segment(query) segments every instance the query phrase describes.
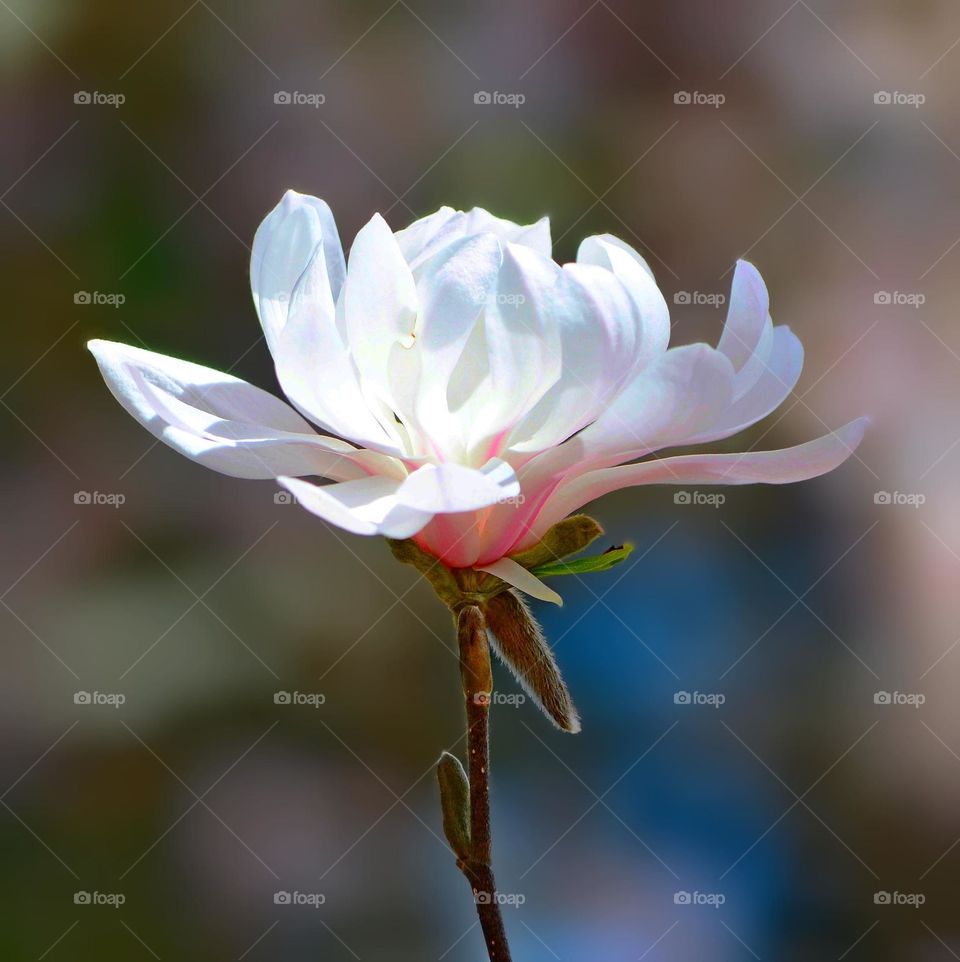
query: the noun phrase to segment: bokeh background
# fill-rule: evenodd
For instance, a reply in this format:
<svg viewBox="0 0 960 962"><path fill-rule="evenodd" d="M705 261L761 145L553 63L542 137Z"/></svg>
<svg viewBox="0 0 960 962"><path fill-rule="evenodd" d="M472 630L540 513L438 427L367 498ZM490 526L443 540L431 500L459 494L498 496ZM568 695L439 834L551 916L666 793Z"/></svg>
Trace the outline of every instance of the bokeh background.
<svg viewBox="0 0 960 962"><path fill-rule="evenodd" d="M3 131L0 204L6 334L0 358L3 549L0 553L0 954L9 960L479 960L484 954L468 892L443 843L431 766L442 749L461 751L462 711L448 617L412 571L393 564L383 543L350 536L275 500L273 485L219 477L156 444L109 397L83 342L109 337L206 363L276 389L247 288L248 246L258 223L288 186L326 198L347 242L376 210L397 227L444 204L486 207L521 221L551 214L558 257L572 259L581 236L610 230L646 253L671 304L677 342L718 337L734 259L747 255L766 275L777 322L789 322L807 346L807 371L785 409L736 444L769 448L805 440L867 412L874 424L859 454L831 476L789 488L728 489L722 506L676 505L668 487L621 492L593 506L613 540L638 544L628 567L563 587L566 607L539 611L586 722L576 739L554 732L529 704L496 708L494 806L498 882L524 904L506 910L516 960L943 960L960 957L960 650L960 562L957 275L960 264L960 10L948 0L752 0L743 3L532 0L454 4L433 0L123 3L118 0L0 0ZM315 895L320 907L275 904L277 891ZM123 706L76 703L77 692L123 695ZM324 95L322 105L274 103L278 92ZM275 704L281 691L317 696L320 707ZM475 103L480 91L513 95L513 104ZM112 496L113 504L77 504L79 492ZM517 690L501 671L498 692Z"/></svg>

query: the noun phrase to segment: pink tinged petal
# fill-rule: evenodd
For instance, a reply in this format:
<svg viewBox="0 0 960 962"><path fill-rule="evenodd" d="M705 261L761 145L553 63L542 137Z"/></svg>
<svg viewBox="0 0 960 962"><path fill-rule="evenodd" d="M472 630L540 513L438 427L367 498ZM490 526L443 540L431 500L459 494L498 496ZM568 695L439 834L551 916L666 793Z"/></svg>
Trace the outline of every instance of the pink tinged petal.
<svg viewBox="0 0 960 962"><path fill-rule="evenodd" d="M190 458L213 469L232 476L253 479L273 478L281 474L320 475L337 479L353 479L370 474L402 471L397 463L372 453L359 451L341 440L318 435L291 407L266 392L232 376L199 365L117 343L95 340L88 344L112 393L129 413L159 439Z"/></svg>
<svg viewBox="0 0 960 962"><path fill-rule="evenodd" d="M359 445L394 455L399 454L400 446L395 435L389 432L373 414L361 390L355 366L336 323L334 307L327 281L323 251L318 248L292 293L288 320L274 348L277 378L284 392L301 412L327 430L349 439Z"/></svg>
<svg viewBox="0 0 960 962"><path fill-rule="evenodd" d="M788 327L781 326L774 329L772 338L773 344L768 360L752 387L732 404L708 430L690 439L689 443L703 443L719 440L740 432L771 414L787 399L797 384L803 367L804 353L802 344Z"/></svg>
<svg viewBox="0 0 960 962"><path fill-rule="evenodd" d="M480 545L483 538L485 516L494 509L484 509L477 512L470 512L451 514L438 514L417 534L416 539L421 548L437 557L451 568L464 568L473 566L479 556Z"/></svg>
<svg viewBox="0 0 960 962"><path fill-rule="evenodd" d="M734 401L738 400L751 391L770 363L772 351L774 346L775 330L772 320L768 314L761 334L753 353L736 373L734 384Z"/></svg>
<svg viewBox="0 0 960 962"><path fill-rule="evenodd" d="M833 433L800 445L781 450L735 454L705 454L680 456L597 470L562 484L544 506L526 541L533 542L557 522L582 506L610 492L626 487L651 484L707 485L712 484L739 485L756 483L783 484L811 479L832 471L850 457L861 442L869 420L861 417Z"/></svg>
<svg viewBox="0 0 960 962"><path fill-rule="evenodd" d="M287 319L290 297L294 288L319 247L323 252L326 276L332 299L337 299L345 274L344 257L334 218L327 204L317 198L288 191L280 202L261 224L254 239L251 262L251 284L255 303L268 344L272 352Z"/></svg>
<svg viewBox="0 0 960 962"><path fill-rule="evenodd" d="M452 463L425 465L414 472L403 482L397 492L398 503L432 514L470 512L517 497L520 493L520 487L512 468L505 462L493 458L479 470Z"/></svg>
<svg viewBox="0 0 960 962"><path fill-rule="evenodd" d="M521 510L511 514L498 509L490 521L487 541L506 550L536 517L544 502L564 478L572 479L589 471L643 457L660 448L679 445L714 422L731 405L733 373L729 360L705 344L695 344L669 350L637 375L601 417L565 443L537 455L518 469L525 500Z"/></svg>
<svg viewBox="0 0 960 962"><path fill-rule="evenodd" d="M392 538L404 539L413 536L429 522L431 515L399 503L396 496L402 482L394 478L371 477L323 486L289 477L280 477L278 482L294 496L299 504L315 515L332 524L358 535L381 535Z"/></svg>
<svg viewBox="0 0 960 962"><path fill-rule="evenodd" d="M726 356L704 344L693 344L670 350L644 370L624 389L604 415L573 439L574 449L568 457L580 462L586 459L596 461L631 460L666 447L682 444L714 421L731 403L734 372Z"/></svg>
<svg viewBox="0 0 960 962"><path fill-rule="evenodd" d="M378 213L359 232L351 249L342 297L343 327L348 348L359 373L361 387L369 405L386 430L394 413L404 420L405 412L397 410L390 383L390 362L394 350L409 350L414 338L418 307L417 292L412 274L386 221Z"/></svg>
<svg viewBox="0 0 960 962"><path fill-rule="evenodd" d="M510 558L503 558L477 569L492 574L528 595L535 598L561 606L563 602L561 596L529 571Z"/></svg>
<svg viewBox="0 0 960 962"><path fill-rule="evenodd" d="M733 278L727 318L717 349L729 358L735 369L739 371L756 351L763 336L769 313L769 296L761 275L754 266L740 259L737 264Z"/></svg>

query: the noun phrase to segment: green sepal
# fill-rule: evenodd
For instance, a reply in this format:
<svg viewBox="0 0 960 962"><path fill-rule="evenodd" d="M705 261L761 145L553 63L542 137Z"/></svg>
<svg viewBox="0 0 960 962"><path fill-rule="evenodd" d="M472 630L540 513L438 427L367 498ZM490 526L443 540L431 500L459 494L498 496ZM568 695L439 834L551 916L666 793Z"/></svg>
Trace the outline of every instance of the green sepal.
<svg viewBox="0 0 960 962"><path fill-rule="evenodd" d="M577 559L567 562L558 562L546 564L530 569L532 574L539 578L543 578L564 575L578 575L609 570L626 560L633 551L635 547L630 543L620 546L612 547L600 555Z"/></svg>
<svg viewBox="0 0 960 962"><path fill-rule="evenodd" d="M466 773L459 759L447 752L443 752L437 766L437 775L440 792L443 817L443 827L446 838L456 856L463 861L469 860L471 853L470 824L470 791Z"/></svg>
<svg viewBox="0 0 960 962"><path fill-rule="evenodd" d="M546 566L584 549L603 533L603 529L597 521L583 513L568 518L554 525L536 545L510 556L512 560L536 574L538 566Z"/></svg>

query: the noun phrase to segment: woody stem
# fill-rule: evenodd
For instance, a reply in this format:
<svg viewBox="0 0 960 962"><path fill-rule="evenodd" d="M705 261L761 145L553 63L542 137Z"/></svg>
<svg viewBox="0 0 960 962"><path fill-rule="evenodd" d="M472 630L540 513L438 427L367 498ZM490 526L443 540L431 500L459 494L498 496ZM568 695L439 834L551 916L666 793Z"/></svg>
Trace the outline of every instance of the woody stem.
<svg viewBox="0 0 960 962"><path fill-rule="evenodd" d="M471 887L490 962L512 962L492 869L489 779L490 775L489 746L489 716L492 687L490 649L483 615L479 607L470 604L461 610L458 617L458 633L461 673L467 720L468 772L470 795L470 858L457 860Z"/></svg>

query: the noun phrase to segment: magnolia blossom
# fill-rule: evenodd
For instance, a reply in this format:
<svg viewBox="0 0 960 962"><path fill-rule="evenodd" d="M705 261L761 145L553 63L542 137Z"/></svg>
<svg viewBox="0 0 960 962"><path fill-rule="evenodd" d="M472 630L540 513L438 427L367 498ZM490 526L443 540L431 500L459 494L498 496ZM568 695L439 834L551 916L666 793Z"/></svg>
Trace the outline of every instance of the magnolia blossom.
<svg viewBox="0 0 960 962"><path fill-rule="evenodd" d="M531 577L506 557L539 540L551 526L588 502L616 489L645 484L697 485L794 482L826 473L844 461L862 439L863 418L807 444L776 451L663 455L667 449L714 442L741 431L774 411L790 394L800 375L804 349L789 328L771 323L766 287L755 267L741 260L734 274L726 322L716 349L702 343L670 348L669 310L646 262L630 246L610 235L589 236L579 247L576 262L560 266L553 260L548 219L524 227L477 209L464 213L446 207L394 234L378 214L357 235L346 261L330 207L319 199L289 191L256 232L250 274L254 301L282 390L291 404L229 374L119 343L95 340L89 345L113 394L156 437L197 462L236 478L275 479L308 511L352 533L413 539L452 568L477 567L536 593Z"/></svg>

